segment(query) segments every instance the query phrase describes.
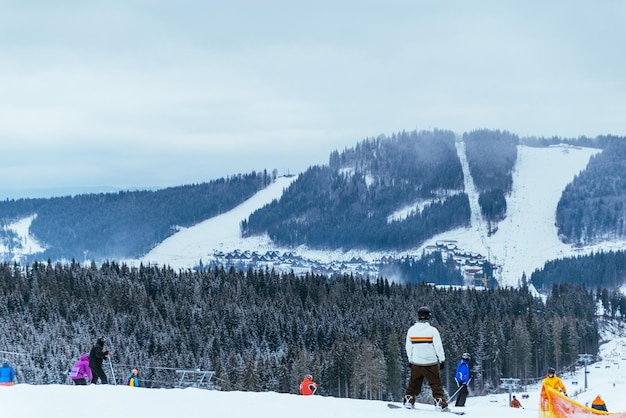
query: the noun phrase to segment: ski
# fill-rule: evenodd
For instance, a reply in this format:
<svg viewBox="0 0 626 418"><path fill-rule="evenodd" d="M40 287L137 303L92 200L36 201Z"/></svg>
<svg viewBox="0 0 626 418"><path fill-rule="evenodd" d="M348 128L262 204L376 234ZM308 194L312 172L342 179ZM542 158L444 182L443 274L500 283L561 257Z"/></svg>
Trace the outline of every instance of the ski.
<svg viewBox="0 0 626 418"><path fill-rule="evenodd" d="M404 405L392 403L388 403L387 406L391 409L409 409L402 406ZM440 412L449 413L457 415L463 415L466 413L465 412L449 410L450 411L438 411ZM424 410L424 408L412 408L415 410Z"/></svg>

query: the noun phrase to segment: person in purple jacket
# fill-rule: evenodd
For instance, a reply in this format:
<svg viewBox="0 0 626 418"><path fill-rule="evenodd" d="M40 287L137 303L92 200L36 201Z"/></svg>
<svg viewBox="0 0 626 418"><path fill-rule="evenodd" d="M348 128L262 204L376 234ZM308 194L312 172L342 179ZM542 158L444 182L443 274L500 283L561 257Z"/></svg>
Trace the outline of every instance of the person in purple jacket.
<svg viewBox="0 0 626 418"><path fill-rule="evenodd" d="M91 370L89 366L89 358L88 354L82 354L79 360L75 364L70 372L70 376L76 385L86 385L87 383L86 377L91 381L92 379L92 374Z"/></svg>

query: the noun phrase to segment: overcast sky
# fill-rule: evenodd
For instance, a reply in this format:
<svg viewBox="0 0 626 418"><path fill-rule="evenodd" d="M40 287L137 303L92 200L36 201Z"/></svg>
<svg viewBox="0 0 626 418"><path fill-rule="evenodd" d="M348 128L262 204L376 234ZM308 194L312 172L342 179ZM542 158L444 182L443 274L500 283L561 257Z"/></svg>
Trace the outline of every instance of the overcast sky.
<svg viewBox="0 0 626 418"><path fill-rule="evenodd" d="M326 164L331 151L351 147L365 138L407 130L441 128L461 133L480 128L508 130L521 136L626 135L626 1L527 0L523 1L368 0L264 1L139 0L97 1L0 1L0 197L34 194L35 190L85 190L104 187L127 189L198 183L243 172L277 169L279 173L298 173L315 164Z"/></svg>

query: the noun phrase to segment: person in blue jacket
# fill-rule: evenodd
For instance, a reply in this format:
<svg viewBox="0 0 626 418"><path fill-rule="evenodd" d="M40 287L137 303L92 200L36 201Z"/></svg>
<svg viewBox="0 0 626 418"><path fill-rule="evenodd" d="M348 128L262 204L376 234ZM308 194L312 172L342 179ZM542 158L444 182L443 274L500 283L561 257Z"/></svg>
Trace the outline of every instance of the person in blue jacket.
<svg viewBox="0 0 626 418"><path fill-rule="evenodd" d="M10 365L8 361L4 361L4 362L0 368L0 386L10 386L15 384L16 378L15 371Z"/></svg>
<svg viewBox="0 0 626 418"><path fill-rule="evenodd" d="M471 357L469 353L465 352L462 355L457 366L455 377L456 382L460 389L455 405L457 407L465 407L465 402L469 392L467 386L469 382L470 378L469 363Z"/></svg>

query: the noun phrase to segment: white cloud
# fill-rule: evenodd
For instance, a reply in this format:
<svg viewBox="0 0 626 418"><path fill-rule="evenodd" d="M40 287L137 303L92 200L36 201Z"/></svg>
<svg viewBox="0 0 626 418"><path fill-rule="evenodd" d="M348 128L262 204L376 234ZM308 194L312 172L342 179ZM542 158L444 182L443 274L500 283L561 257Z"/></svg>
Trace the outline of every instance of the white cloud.
<svg viewBox="0 0 626 418"><path fill-rule="evenodd" d="M70 178L82 177L84 184L169 185L178 180L199 181L256 169L290 166L293 172L327 160L331 151L353 145L364 138L406 130L440 128L460 132L479 128L504 129L523 135L562 136L625 134L626 81L620 43L626 31L620 21L625 6L616 1L589 6L583 2L528 2L509 4L483 0L478 3L413 1L361 2L358 6L324 1L309 5L274 0L260 5L247 1L219 2L164 2L88 4L75 1L39 5L1 4L0 9L0 133L4 150L12 155L28 154L33 162L45 159L58 165L59 170L40 169L39 183L72 185ZM8 162L0 167L0 190L27 178L25 166ZM78 157L73 148L88 150L80 159L102 175L96 178L86 177L90 170L71 173ZM204 152L218 156L208 168L204 163ZM171 157L188 160L184 166L165 163ZM118 158L120 171L106 170ZM144 172L124 171L122 167L140 167ZM52 177L55 172L68 172L64 177ZM117 152L101 152L110 147Z"/></svg>

